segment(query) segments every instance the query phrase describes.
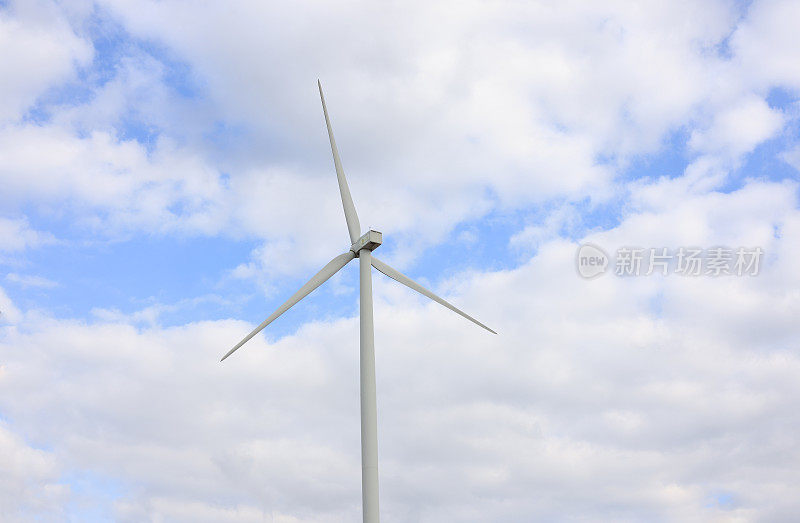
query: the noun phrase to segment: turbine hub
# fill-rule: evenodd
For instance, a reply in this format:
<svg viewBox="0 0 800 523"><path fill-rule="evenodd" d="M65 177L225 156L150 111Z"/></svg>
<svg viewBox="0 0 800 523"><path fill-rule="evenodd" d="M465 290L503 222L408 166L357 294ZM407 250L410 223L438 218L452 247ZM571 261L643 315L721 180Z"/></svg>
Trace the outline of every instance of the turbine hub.
<svg viewBox="0 0 800 523"><path fill-rule="evenodd" d="M351 246L350 250L358 256L358 254L362 249L366 249L372 251L382 244L382 234L381 232L370 229Z"/></svg>

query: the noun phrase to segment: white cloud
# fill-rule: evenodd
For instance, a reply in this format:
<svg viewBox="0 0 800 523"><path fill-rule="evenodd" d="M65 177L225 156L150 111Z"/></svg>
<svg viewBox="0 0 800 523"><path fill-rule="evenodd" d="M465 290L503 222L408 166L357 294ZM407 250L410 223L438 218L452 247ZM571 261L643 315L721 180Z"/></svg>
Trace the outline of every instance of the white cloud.
<svg viewBox="0 0 800 523"><path fill-rule="evenodd" d="M795 184L749 181L731 194L711 193L746 153L780 132L787 117L764 101L772 85L795 86L796 45L787 32L792 4L754 3L738 26L736 8L720 3L586 4L426 4L376 10L368 6L205 4L113 1L102 4L134 36L154 40L186 63L202 87L199 99L187 102L169 88L164 65L139 50L119 62L115 76L78 107L52 106L53 118L42 125L17 121L40 92L74 73L75 61L90 59L66 22L48 22L51 33L33 34L34 23L17 11L3 11L1 23L14 37L45 49L30 78L13 85L0 135L4 205L57 206L80 227L110 235L139 230L158 233L251 236L265 241L232 276L264 279L321 265L347 243L313 79L321 75L362 223L392 234L410 257L445 238L456 223L492 212L564 201L540 224L516 233L511 243L537 248L537 255L511 271L452 275L436 289L501 333L494 338L379 275L375 276L382 504L386 520L473 521L580 519L647 520L787 520L797 512L797 401L800 229ZM358 519L360 498L356 318L310 323L280 340L259 337L220 366L219 356L253 326L229 320L160 327L159 317L181 305L152 305L131 314L96 308L92 320L57 319L42 312L22 311L0 289L0 409L14 428L0 427L0 464L17 471L0 491L1 506L28 511L33 495L58 511L70 494L54 481L64 471L93 471L124 486L114 508L117 519L340 521ZM574 244L557 238L562 227L572 226L574 201L602 202L626 194L621 225L586 237L601 246L760 245L768 255L758 278L601 278L588 283L574 275ZM616 171L634 156L658 151L666 135L684 128L698 156L685 171L653 181L614 182ZM0 248L17 251L53 240L21 219L0 220ZM162 133L151 144L124 138L122 120L132 114ZM212 145L202 135L214 121L243 129L235 145ZM68 41L64 51L52 48L53 34ZM34 451L16 433L51 449ZM730 57L717 51L730 34ZM48 59L60 61L52 73L42 71Z"/></svg>
<svg viewBox="0 0 800 523"><path fill-rule="evenodd" d="M784 118L780 111L771 109L763 99L755 96L751 96L723 109L715 115L714 120L709 129L705 130L694 131L689 142L691 147L702 152L724 152L736 158L745 153L749 152L757 145L776 135L781 129L784 123Z"/></svg>
<svg viewBox="0 0 800 523"><path fill-rule="evenodd" d="M22 315L18 308L14 304L8 295L7 295L2 287L0 287L0 323L9 323L13 324L21 320Z"/></svg>
<svg viewBox="0 0 800 523"><path fill-rule="evenodd" d="M744 81L764 89L776 85L796 91L800 88L800 64L797 59L800 50L794 22L800 15L800 5L790 0L771 0L753 3L748 10L748 15L731 38L731 47L737 58L750 74Z"/></svg>
<svg viewBox="0 0 800 523"><path fill-rule="evenodd" d="M762 245L767 253L762 274L754 278L601 278L587 283L573 272L575 244L560 240L544 242L533 259L514 270L473 275L444 286L459 293L448 298L499 331L500 336L485 335L461 318L375 274L375 297L382 505L385 519L470 521L571 518L630 520L782 519L797 511L794 492L800 484L792 449L800 360L797 352L800 274L795 270L800 234L795 184L753 183L732 194L686 195L681 207L652 209L627 217L619 228L587 238L603 246L634 242ZM0 382L0 407L38 441L52 442L53 456L68 469L90 469L138 488L124 492L115 508L118 519L256 519L273 513L303 521L334 521L358 518L360 497L356 318L306 324L294 334L269 343L259 336L235 357L219 365L219 355L251 326L233 321L199 322L171 328L132 328L122 316L92 324L30 315L1 336L6 369Z"/></svg>
<svg viewBox="0 0 800 523"><path fill-rule="evenodd" d="M800 171L800 145L796 145L796 146L786 151L781 155L782 159L788 163L797 170Z"/></svg>
<svg viewBox="0 0 800 523"><path fill-rule="evenodd" d="M118 511L117 516L119 521L129 521L134 522L148 519L152 514L158 514L171 521L184 521L216 523L231 522L239 523L268 521L278 523L294 523L300 521L295 518L246 506L233 508L225 508L209 503L198 501L183 503L170 499L156 499L149 500L147 506L121 501L115 504Z"/></svg>
<svg viewBox="0 0 800 523"><path fill-rule="evenodd" d="M56 5L46 1L38 2L13 2L0 11L0 78L4 78L0 86L0 124L17 121L46 89L57 83L73 79L76 66L88 64L93 56L93 49L91 43L75 34Z"/></svg>
<svg viewBox="0 0 800 523"><path fill-rule="evenodd" d="M182 3L109 1L98 12L120 22L135 37L164 44L174 58L186 61L188 79L198 87L196 100L179 95L168 79L169 67L133 44L115 65L115 77L93 89L89 101L75 106L55 106L50 124L9 126L0 136L0 151L7 160L0 173L8 195L38 204L68 197L74 221L94 232L117 235L133 230L256 237L265 243L253 253L251 269L270 274L307 272L325 262L346 239L314 84L316 76L324 78L335 128L361 219L395 238L408 263L430 245L443 241L458 222L477 219L495 209L526 208L552 199L606 201L618 192L613 169L635 155L657 151L666 135L688 124L696 132L693 143L704 151L742 155L779 130L780 116L765 105L763 88L746 80L757 67L743 57L767 36L747 28L766 24L755 14L737 26L737 9L724 3L654 3L633 10L625 4L492 6L482 3L417 5L377 11L358 5L333 8L308 2L288 10L276 5L234 2L223 8L211 4L186 10ZM160 134L149 146L118 139L126 119L133 116ZM212 146L206 137L219 122L238 130L228 143ZM320 246L298 263L279 254L300 243ZM716 52L726 35L748 33L734 38L733 59ZM705 189L724 181L727 164ZM791 55L792 48L782 44L781 53Z"/></svg>
<svg viewBox="0 0 800 523"><path fill-rule="evenodd" d="M49 233L35 230L30 227L26 219L22 218L6 218L0 217L0 251L20 251L29 248L34 248L43 245L54 243L56 239Z"/></svg>
<svg viewBox="0 0 800 523"><path fill-rule="evenodd" d="M29 521L34 519L63 517L64 502L68 499L69 490L67 486L58 483L59 470L53 455L45 451L32 448L11 431L6 423L0 420L0 467L3 471L0 481L0 516L4 521L15 522ZM0 364L0 381L5 373L5 367Z"/></svg>
<svg viewBox="0 0 800 523"><path fill-rule="evenodd" d="M51 288L57 287L58 283L43 277L34 275L22 275L15 273L10 273L6 275L6 280L22 287Z"/></svg>
<svg viewBox="0 0 800 523"><path fill-rule="evenodd" d="M64 128L53 126L20 125L0 130L0 149L5 160L0 176L7 194L41 203L62 202L66 211L72 211L89 227L112 233L134 227L153 228L164 231L182 228L217 233L215 200L221 186L216 174L199 159L166 143L150 154L136 141L119 141L107 132L97 131L82 139Z"/></svg>
<svg viewBox="0 0 800 523"><path fill-rule="evenodd" d="M133 312L125 313L115 308L105 308L95 307L89 313L97 320L104 323L123 323L135 325L143 325L151 327L160 325L163 316L175 312L192 310L203 304L214 303L231 306L230 302L214 294L190 298L185 298L173 303L163 303L155 302Z"/></svg>
<svg viewBox="0 0 800 523"><path fill-rule="evenodd" d="M165 42L187 60L206 82L207 90L224 119L243 123L253 134L242 139L281 145L281 150L270 149L273 162L304 162L303 171L330 178L330 162L315 96L313 78L322 76L328 89L333 119L361 217L380 216L384 230L404 235L403 242L418 249L443 238L457 221L481 216L497 204L517 206L555 196L606 198L612 172L596 164L597 154L631 153L656 149L663 134L682 124L711 92L714 56L696 49L712 48L732 27L733 15L723 6L696 8L694 3L667 8L654 6L634 11L617 6L595 9L525 7L496 9L483 5L435 6L380 13L359 8L320 15L325 6L306 6L315 16L298 17L296 11L233 4L222 11L212 6L183 13L179 4L108 3L137 35ZM353 15L362 30L341 35L333 18ZM245 163L264 163L263 147L254 147ZM273 209L241 192L246 208ZM189 16L194 21L175 29L166 21ZM374 48L381 48L381 63L362 59ZM517 29L521 19L532 24L528 32ZM337 41L337 52L332 54L325 41ZM487 186L500 200L486 200ZM360 79L370 72L368 90ZM229 39L232 27L241 38Z"/></svg>
<svg viewBox="0 0 800 523"><path fill-rule="evenodd" d="M510 238L509 244L512 248L529 250L537 248L544 243L551 241L562 235L562 229L570 229L580 222L580 218L574 207L570 205L563 205L550 212L542 219L540 223L529 225L520 231L516 233Z"/></svg>

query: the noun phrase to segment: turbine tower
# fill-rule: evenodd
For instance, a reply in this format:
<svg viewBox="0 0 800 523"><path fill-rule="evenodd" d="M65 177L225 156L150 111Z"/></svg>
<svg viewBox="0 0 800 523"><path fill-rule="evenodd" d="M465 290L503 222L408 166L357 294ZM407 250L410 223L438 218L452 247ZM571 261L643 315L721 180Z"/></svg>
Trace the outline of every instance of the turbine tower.
<svg viewBox="0 0 800 523"><path fill-rule="evenodd" d="M372 255L372 251L382 244L382 233L371 229L362 235L359 221L342 167L325 102L321 84L318 79L318 84L347 226L352 244L348 251L335 257L264 321L237 344L220 360L223 361L264 328L330 278L354 258L359 258L360 270L360 391L361 413L362 487L362 506L364 523L379 523L377 427L376 390L371 267L375 268L387 276L405 285L466 318L492 333L496 332Z"/></svg>

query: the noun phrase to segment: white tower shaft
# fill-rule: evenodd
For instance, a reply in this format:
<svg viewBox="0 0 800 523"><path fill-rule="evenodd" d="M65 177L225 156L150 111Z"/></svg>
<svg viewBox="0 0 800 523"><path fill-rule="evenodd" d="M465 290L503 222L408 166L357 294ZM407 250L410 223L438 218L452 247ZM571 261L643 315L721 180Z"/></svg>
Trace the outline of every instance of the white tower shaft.
<svg viewBox="0 0 800 523"><path fill-rule="evenodd" d="M371 251L365 248L359 251L360 267L360 381L362 472L362 503L364 523L379 523L378 466L376 387L375 366L374 337L371 268Z"/></svg>

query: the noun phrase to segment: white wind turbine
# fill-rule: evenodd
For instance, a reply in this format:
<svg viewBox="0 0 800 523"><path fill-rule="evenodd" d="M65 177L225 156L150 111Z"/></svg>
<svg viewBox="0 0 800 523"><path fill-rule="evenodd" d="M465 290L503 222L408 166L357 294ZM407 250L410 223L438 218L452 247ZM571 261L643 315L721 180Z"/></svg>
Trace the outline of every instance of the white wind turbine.
<svg viewBox="0 0 800 523"><path fill-rule="evenodd" d="M352 244L348 251L334 258L264 321L237 344L220 360L223 361L264 328L322 284L355 258L360 258L360 387L361 415L362 481L362 506L364 523L379 523L378 486L377 417L371 267L459 314L492 333L496 332L372 255L372 251L382 243L382 233L370 229L361 236L359 221L340 160L320 82L318 81L321 99L348 230Z"/></svg>

